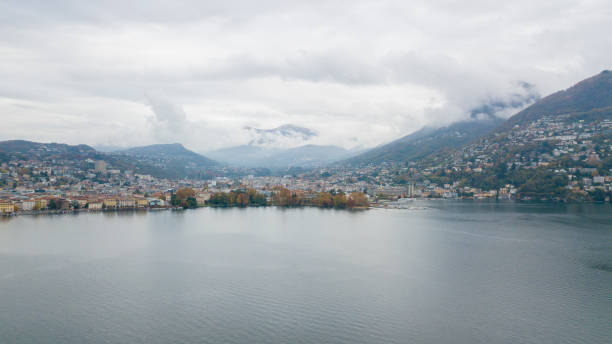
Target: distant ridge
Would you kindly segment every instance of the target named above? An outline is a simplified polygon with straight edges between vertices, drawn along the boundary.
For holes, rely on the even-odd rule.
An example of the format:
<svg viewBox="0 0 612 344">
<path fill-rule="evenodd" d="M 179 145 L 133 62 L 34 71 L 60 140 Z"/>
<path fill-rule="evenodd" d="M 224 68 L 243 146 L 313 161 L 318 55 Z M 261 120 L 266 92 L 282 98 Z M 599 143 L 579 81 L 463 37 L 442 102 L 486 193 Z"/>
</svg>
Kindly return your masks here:
<svg viewBox="0 0 612 344">
<path fill-rule="evenodd" d="M 5 141 L 0 141 L 0 151 L 7 153 L 26 153 L 34 150 L 47 149 L 62 154 L 89 154 L 96 153 L 95 149 L 87 145 L 82 144 L 76 145 L 71 145 L 60 143 L 41 143 L 24 140 L 9 140 Z"/>
<path fill-rule="evenodd" d="M 291 148 L 264 147 L 253 145 L 244 145 L 225 148 L 214 151 L 208 153 L 208 155 L 219 161 L 222 161 L 234 165 L 250 167 L 263 167 L 275 169 L 282 169 L 294 167 L 314 167 L 323 166 L 336 161 L 344 159 L 356 154 L 356 151 L 348 150 L 338 146 L 328 145 L 315 145 L 310 144 Z"/>
<path fill-rule="evenodd" d="M 111 166 L 122 171 L 129 170 L 162 178 L 181 178 L 202 176 L 207 169 L 217 166 L 216 162 L 184 148 L 181 144 L 157 145 L 131 148 L 120 152 L 110 153 L 100 152 L 87 145 L 71 145 L 59 143 L 41 143 L 23 140 L 0 141 L 0 162 L 5 162 L 16 159 L 30 159 L 34 158 L 43 160 L 48 159 L 83 160 L 89 159 L 96 160 L 104 160 Z"/>
<path fill-rule="evenodd" d="M 352 165 L 369 164 L 376 164 L 384 162 L 400 162 L 420 159 L 432 154 L 468 143 L 476 139 L 493 131 L 497 126 L 503 122 L 504 119 L 494 118 L 478 119 L 458 122 L 441 128 L 437 128 L 425 127 L 413 133 L 391 142 L 382 146 L 376 147 L 345 162 Z"/>
<path fill-rule="evenodd" d="M 180 160 L 186 163 L 193 163 L 200 166 L 214 166 L 219 164 L 215 161 L 192 151 L 187 149 L 181 143 L 173 143 L 171 144 L 156 144 L 152 145 L 129 148 L 118 152 L 125 154 L 135 156 L 141 156 L 153 158 Z"/>
<path fill-rule="evenodd" d="M 126 149 L 118 152 L 110 153 L 113 155 L 127 156 L 135 158 L 148 164 L 164 170 L 167 175 L 172 178 L 195 177 L 201 177 L 206 174 L 207 170 L 221 165 L 213 160 L 187 149 L 181 143 L 173 143 L 171 144 L 157 144 Z"/>
</svg>

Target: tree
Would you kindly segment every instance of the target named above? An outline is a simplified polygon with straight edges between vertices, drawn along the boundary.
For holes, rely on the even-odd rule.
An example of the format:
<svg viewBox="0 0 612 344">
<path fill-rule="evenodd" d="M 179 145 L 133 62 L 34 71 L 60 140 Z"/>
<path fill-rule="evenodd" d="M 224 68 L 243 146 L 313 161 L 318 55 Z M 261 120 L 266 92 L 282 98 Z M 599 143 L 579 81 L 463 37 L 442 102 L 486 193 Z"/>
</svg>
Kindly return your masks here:
<svg viewBox="0 0 612 344">
<path fill-rule="evenodd" d="M 588 192 L 593 201 L 598 202 L 604 202 L 607 195 L 605 191 L 600 189 L 596 189 Z"/>
<path fill-rule="evenodd" d="M 303 198 L 295 192 L 283 187 L 279 187 L 273 195 L 273 200 L 276 205 L 286 207 L 298 206 L 303 204 Z"/>
<path fill-rule="evenodd" d="M 175 206 L 180 206 L 184 208 L 197 208 L 197 202 L 195 198 L 195 191 L 190 188 L 183 188 L 178 190 L 175 194 L 172 195 L 171 204 Z"/>
<path fill-rule="evenodd" d="M 185 202 L 184 206 L 182 207 L 187 208 L 188 208 L 192 209 L 197 208 L 197 202 L 196 198 L 192 197 L 188 197 Z"/>
<path fill-rule="evenodd" d="M 334 196 L 333 197 L 333 204 L 334 208 L 338 208 L 341 209 L 346 207 L 347 200 L 345 194 L 343 193 L 339 193 Z"/>
<path fill-rule="evenodd" d="M 315 197 L 314 201 L 314 205 L 318 207 L 322 207 L 327 208 L 333 207 L 333 201 L 332 196 L 330 193 L 326 192 L 321 192 Z"/>
<path fill-rule="evenodd" d="M 189 197 L 195 197 L 195 191 L 191 188 L 180 188 L 176 193 L 176 198 L 180 200 L 185 200 Z"/>
<path fill-rule="evenodd" d="M 47 208 L 51 210 L 53 210 L 58 209 L 58 205 L 55 199 L 50 199 L 47 204 Z"/>
<path fill-rule="evenodd" d="M 230 193 L 219 192 L 212 194 L 210 198 L 207 202 L 208 205 L 219 207 L 240 206 L 240 207 L 253 206 L 265 206 L 267 203 L 265 195 L 258 193 L 255 189 L 250 189 L 245 192 L 241 190 L 235 190 L 228 192 Z"/>
<path fill-rule="evenodd" d="M 267 202 L 266 199 L 265 195 L 259 193 L 255 190 L 253 189 L 249 189 L 248 191 L 249 199 L 249 203 L 256 206 L 265 206 Z"/>
<path fill-rule="evenodd" d="M 236 203 L 238 206 L 245 207 L 249 205 L 249 195 L 246 193 L 239 193 L 236 198 Z"/>
<path fill-rule="evenodd" d="M 369 206 L 369 202 L 367 197 L 364 193 L 360 192 L 353 192 L 348 198 L 346 202 L 346 207 L 348 208 L 363 207 L 367 207 Z"/>
</svg>

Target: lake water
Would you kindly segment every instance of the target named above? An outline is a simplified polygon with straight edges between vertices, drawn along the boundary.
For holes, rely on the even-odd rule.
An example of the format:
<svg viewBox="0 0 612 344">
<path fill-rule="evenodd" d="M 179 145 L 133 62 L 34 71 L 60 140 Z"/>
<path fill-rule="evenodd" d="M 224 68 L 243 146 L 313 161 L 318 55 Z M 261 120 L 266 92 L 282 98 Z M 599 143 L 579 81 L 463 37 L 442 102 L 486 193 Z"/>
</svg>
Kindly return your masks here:
<svg viewBox="0 0 612 344">
<path fill-rule="evenodd" d="M 438 201 L 414 203 L 427 208 L 352 212 L 308 208 L 294 209 L 264 208 L 112 213 L 45 216 L 26 216 L 0 220 L 0 343 L 481 343 L 612 343 L 612 205 L 537 205 Z"/>
</svg>

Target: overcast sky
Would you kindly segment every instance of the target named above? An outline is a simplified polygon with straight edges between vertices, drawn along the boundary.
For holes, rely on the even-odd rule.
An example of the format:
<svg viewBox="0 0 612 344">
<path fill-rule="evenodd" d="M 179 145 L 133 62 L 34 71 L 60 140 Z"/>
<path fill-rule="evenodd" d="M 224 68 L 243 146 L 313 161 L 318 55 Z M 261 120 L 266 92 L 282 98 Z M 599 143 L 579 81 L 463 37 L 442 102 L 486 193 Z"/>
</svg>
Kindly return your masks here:
<svg viewBox="0 0 612 344">
<path fill-rule="evenodd" d="M 545 95 L 612 67 L 612 5 L 609 0 L 502 1 L 310 1 L 265 0 L 249 1 L 160 1 L 0 0 L 0 140 L 13 139 L 122 146 L 178 142 L 200 152 L 249 142 L 252 138 L 245 126 L 267 129 L 289 124 L 309 128 L 318 134 L 310 143 L 340 145 L 347 147 L 376 145 L 415 131 L 424 125 L 442 125 L 469 117 L 473 110 L 493 102 L 519 105 L 537 93 Z M 518 109 L 500 109 L 499 116 L 509 116 Z"/>
</svg>

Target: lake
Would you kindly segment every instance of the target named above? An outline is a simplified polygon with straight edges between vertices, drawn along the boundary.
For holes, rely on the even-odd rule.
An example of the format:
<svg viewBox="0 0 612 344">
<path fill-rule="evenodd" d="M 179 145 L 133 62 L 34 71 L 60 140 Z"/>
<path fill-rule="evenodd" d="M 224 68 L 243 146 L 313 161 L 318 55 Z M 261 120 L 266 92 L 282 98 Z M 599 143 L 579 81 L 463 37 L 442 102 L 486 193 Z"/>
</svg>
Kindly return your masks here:
<svg viewBox="0 0 612 344">
<path fill-rule="evenodd" d="M 612 343 L 612 207 L 608 204 L 568 205 L 427 201 L 415 202 L 412 209 L 377 209 L 353 212 L 311 208 L 291 209 L 268 208 L 226 209 L 205 208 L 185 211 L 131 212 L 19 217 L 0 220 L 0 343 L 471 343 Z"/>
</svg>

